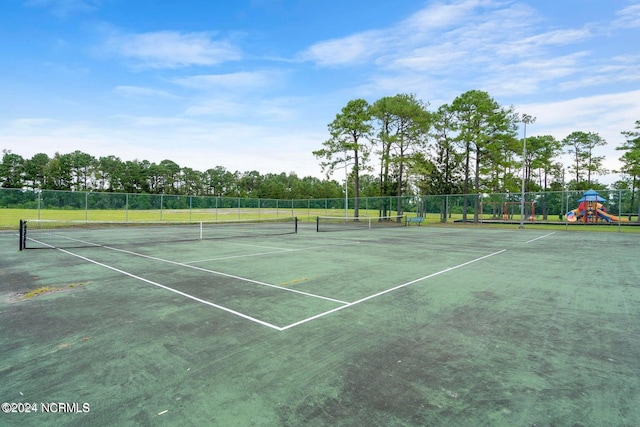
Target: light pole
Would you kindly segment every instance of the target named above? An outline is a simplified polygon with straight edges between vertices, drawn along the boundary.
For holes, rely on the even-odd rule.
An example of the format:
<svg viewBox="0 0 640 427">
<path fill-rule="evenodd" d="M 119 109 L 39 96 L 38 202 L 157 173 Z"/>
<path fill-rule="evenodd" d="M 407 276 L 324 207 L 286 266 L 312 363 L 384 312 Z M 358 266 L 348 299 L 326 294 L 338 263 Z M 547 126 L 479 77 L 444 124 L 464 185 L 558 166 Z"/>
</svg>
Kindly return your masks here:
<svg viewBox="0 0 640 427">
<path fill-rule="evenodd" d="M 344 156 L 345 181 L 345 222 L 348 222 L 348 170 L 348 166 L 356 165 L 355 164 L 355 162 L 349 162 L 348 159 L 349 161 L 347 154 L 347 149 L 345 149 Z"/>
<path fill-rule="evenodd" d="M 521 121 L 524 125 L 523 153 L 522 170 L 522 185 L 521 189 L 520 224 L 519 228 L 522 229 L 524 228 L 524 214 L 525 192 L 526 166 L 526 128 L 527 124 L 532 124 L 536 121 L 536 117 L 533 117 L 527 114 L 522 114 Z"/>
<path fill-rule="evenodd" d="M 347 151 L 345 148 L 345 161 L 344 159 L 345 167 L 345 223 L 348 222 L 348 183 L 347 162 Z"/>
</svg>

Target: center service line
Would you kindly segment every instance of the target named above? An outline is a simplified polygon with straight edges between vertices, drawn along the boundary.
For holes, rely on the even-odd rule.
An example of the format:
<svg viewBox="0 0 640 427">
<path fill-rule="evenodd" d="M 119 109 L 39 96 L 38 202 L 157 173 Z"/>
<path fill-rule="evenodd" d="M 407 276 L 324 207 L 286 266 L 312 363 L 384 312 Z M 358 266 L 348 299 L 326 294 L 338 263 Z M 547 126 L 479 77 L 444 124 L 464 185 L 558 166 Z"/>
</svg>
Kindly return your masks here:
<svg viewBox="0 0 640 427">
<path fill-rule="evenodd" d="M 213 274 L 259 285 L 275 288 L 281 290 L 299 294 L 306 296 L 322 299 L 341 304 L 350 304 L 347 302 L 315 294 L 305 292 L 293 289 L 286 288 L 279 286 L 255 280 L 234 275 L 204 268 L 179 262 L 169 260 L 142 254 L 122 249 L 115 248 L 107 246 L 102 246 L 105 248 L 111 250 L 133 255 L 145 258 L 167 263 L 184 267 Z"/>
<path fill-rule="evenodd" d="M 360 242 L 354 242 L 352 243 L 348 243 L 332 245 L 322 245 L 303 248 L 293 249 L 279 249 L 272 251 L 249 254 L 233 255 L 213 258 L 190 261 L 183 262 L 183 264 L 193 264 L 203 262 L 217 261 L 222 260 L 242 258 L 251 257 L 284 253 L 304 251 L 327 248 L 327 247 L 342 246 L 356 244 Z M 242 246 L 259 247 L 254 245 L 244 245 Z"/>
</svg>

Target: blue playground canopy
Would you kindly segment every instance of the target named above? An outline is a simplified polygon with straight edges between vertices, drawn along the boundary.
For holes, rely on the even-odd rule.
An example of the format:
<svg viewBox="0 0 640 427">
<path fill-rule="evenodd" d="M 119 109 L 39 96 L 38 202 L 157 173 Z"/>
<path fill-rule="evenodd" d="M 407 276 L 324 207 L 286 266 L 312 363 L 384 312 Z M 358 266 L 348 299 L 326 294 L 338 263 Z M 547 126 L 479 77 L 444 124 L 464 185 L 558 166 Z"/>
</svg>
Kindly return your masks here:
<svg viewBox="0 0 640 427">
<path fill-rule="evenodd" d="M 598 194 L 595 190 L 591 189 L 583 193 L 583 197 L 578 200 L 578 202 L 588 201 L 603 202 L 608 201 Z"/>
</svg>

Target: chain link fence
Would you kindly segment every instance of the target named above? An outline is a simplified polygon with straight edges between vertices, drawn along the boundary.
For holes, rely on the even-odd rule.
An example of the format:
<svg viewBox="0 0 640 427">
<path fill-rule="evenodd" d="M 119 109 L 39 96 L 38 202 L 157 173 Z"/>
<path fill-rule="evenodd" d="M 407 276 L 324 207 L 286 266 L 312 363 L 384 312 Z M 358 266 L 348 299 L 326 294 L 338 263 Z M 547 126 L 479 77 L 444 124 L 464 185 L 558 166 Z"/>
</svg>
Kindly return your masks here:
<svg viewBox="0 0 640 427">
<path fill-rule="evenodd" d="M 6 219 L 12 216 L 5 209 L 13 211 L 18 218 L 35 219 L 92 221 L 126 221 L 217 220 L 251 218 L 272 218 L 296 216 L 303 221 L 315 221 L 315 216 L 354 216 L 356 205 L 355 199 L 268 199 L 152 194 L 128 194 L 122 193 L 0 189 L 0 216 Z M 475 222 L 507 222 L 566 223 L 569 211 L 579 212 L 583 191 L 550 192 L 526 193 L 524 203 L 520 194 L 506 193 L 487 194 L 363 197 L 358 200 L 358 214 L 362 217 L 386 216 L 403 214 L 409 217 L 413 216 L 424 217 L 426 223 Z M 638 214 L 640 202 L 639 191 L 623 190 L 599 190 L 601 209 L 607 213 L 606 218 L 595 216 L 595 222 L 607 222 L 638 223 Z"/>
</svg>

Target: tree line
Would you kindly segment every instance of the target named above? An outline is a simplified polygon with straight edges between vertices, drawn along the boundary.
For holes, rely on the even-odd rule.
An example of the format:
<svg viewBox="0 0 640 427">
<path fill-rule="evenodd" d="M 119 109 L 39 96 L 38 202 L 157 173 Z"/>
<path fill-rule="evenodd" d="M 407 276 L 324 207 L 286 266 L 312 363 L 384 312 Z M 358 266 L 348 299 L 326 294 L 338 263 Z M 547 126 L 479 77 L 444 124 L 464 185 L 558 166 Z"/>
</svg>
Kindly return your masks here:
<svg viewBox="0 0 640 427">
<path fill-rule="evenodd" d="M 400 94 L 379 99 L 372 104 L 363 99 L 351 100 L 328 126 L 330 136 L 314 154 L 320 160 L 323 170 L 329 174 L 342 167 L 349 168 L 351 178 L 355 184 L 355 215 L 357 217 L 359 181 L 373 172 L 379 176 L 380 195 L 446 194 L 519 193 L 522 187 L 527 192 L 568 189 L 573 190 L 604 189 L 595 177 L 610 173 L 603 166 L 605 158 L 596 151 L 608 143 L 596 132 L 575 131 L 560 140 L 550 135 L 518 138 L 518 130 L 521 124 L 531 124 L 536 118 L 516 112 L 514 106 L 502 106 L 485 91 L 471 90 L 455 98 L 452 103 L 442 105 L 434 111 L 428 109 L 429 105 L 410 94 Z M 616 182 L 615 187 L 621 189 L 638 188 L 640 173 L 640 119 L 633 131 L 622 131 L 627 140 L 625 144 L 617 148 L 625 153 L 621 156 L 623 180 Z M 561 157 L 567 155 L 572 160 L 566 165 L 562 163 Z M 381 168 L 373 171 L 372 160 Z"/>
<path fill-rule="evenodd" d="M 0 166 L 0 187 L 36 189 L 267 198 L 284 199 L 337 198 L 345 196 L 345 189 L 355 200 L 356 217 L 359 196 L 388 196 L 496 193 L 517 193 L 523 184 L 527 192 L 550 190 L 604 188 L 595 178 L 610 172 L 603 168 L 604 156 L 598 155 L 597 149 L 607 143 L 597 132 L 574 131 L 560 141 L 549 135 L 526 137 L 526 152 L 523 138 L 518 138 L 518 130 L 526 116 L 515 111 L 514 106 L 502 106 L 485 91 L 470 90 L 434 110 L 411 93 L 384 97 L 371 104 L 362 98 L 349 101 L 328 125 L 329 138 L 314 153 L 327 176 L 323 179 L 309 176 L 300 178 L 294 172 L 262 175 L 259 171 L 232 172 L 219 165 L 203 172 L 181 166 L 169 159 L 157 163 L 144 160 L 124 160 L 114 155 L 99 157 L 77 150 L 71 153 L 36 154 L 29 159 L 5 149 Z M 640 119 L 632 131 L 622 131 L 627 143 L 615 148 L 622 151 L 620 172 L 625 178 L 615 184 L 615 188 L 637 188 L 640 175 Z M 347 172 L 347 188 L 329 176 L 343 167 Z M 572 161 L 565 166 L 559 159 L 567 154 Z"/>
<path fill-rule="evenodd" d="M 300 178 L 294 173 L 267 174 L 262 176 L 258 171 L 232 172 L 219 165 L 203 172 L 187 167 L 182 167 L 173 161 L 168 159 L 157 163 L 146 160 L 123 160 L 114 155 L 95 157 L 79 150 L 69 153 L 56 153 L 51 157 L 44 153 L 39 153 L 28 159 L 4 149 L 0 168 L 0 186 L 7 188 L 19 188 L 53 190 L 138 193 L 207 196 L 285 199 L 312 198 L 334 198 L 343 196 L 343 190 L 340 184 L 332 180 L 322 180 L 311 176 Z"/>
</svg>

